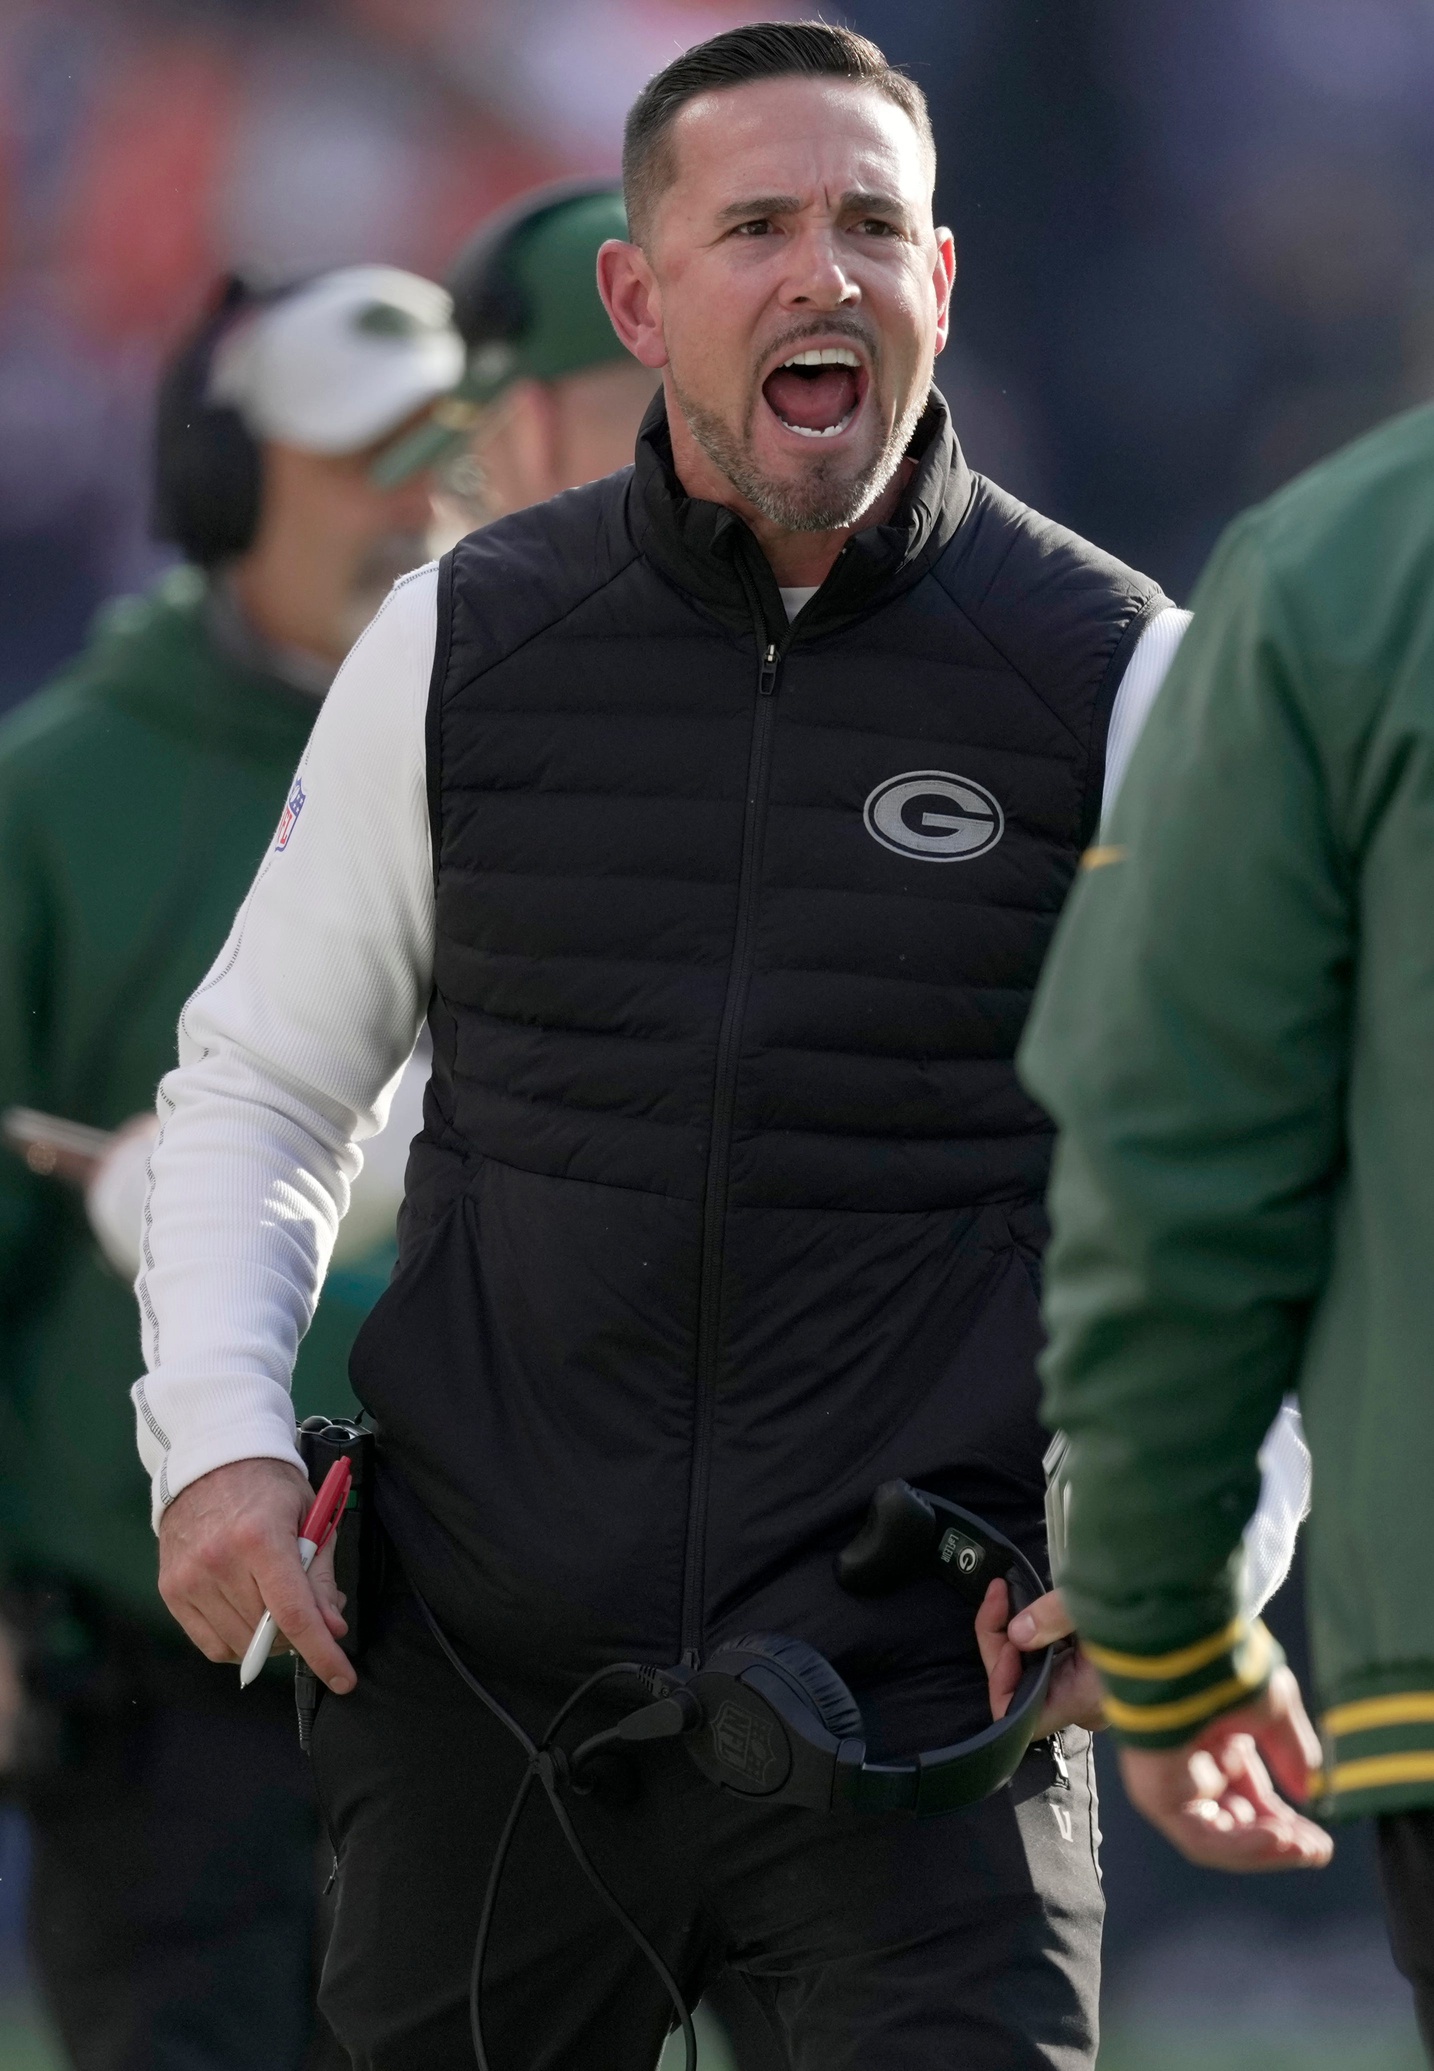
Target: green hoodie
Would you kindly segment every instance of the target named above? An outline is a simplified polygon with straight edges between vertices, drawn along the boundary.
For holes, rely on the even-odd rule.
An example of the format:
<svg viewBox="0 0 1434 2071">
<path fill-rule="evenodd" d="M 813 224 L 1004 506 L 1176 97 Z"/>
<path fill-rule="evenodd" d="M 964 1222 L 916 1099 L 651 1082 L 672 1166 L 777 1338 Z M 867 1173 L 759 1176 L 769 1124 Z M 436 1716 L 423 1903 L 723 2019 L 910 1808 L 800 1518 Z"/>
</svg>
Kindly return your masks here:
<svg viewBox="0 0 1434 2071">
<path fill-rule="evenodd" d="M 78 661 L 0 725 L 0 1106 L 21 1104 L 108 1129 L 153 1106 L 158 1079 L 174 1064 L 179 1012 L 219 951 L 277 821 L 316 712 L 315 699 L 229 659 L 208 635 L 203 577 L 186 568 L 167 576 L 150 596 L 110 607 Z M 74 1189 L 33 1175 L 8 1151 L 0 1157 L 0 1563 L 61 1574 L 91 1587 L 119 1610 L 168 1625 L 158 1594 L 147 1484 L 136 1457 L 129 1389 L 142 1367 L 133 1291 L 104 1263 Z M 387 1272 L 379 1256 L 360 1270 L 332 1277 L 298 1360 L 296 1412 L 351 1410 L 346 1361 L 352 1338 Z"/>
<path fill-rule="evenodd" d="M 1298 1388 L 1315 1467 L 1309 1586 L 1311 1635 L 1326 1746 L 1323 1807 L 1336 1816 L 1434 1804 L 1434 609 L 1434 408 L 1382 427 L 1235 524 L 1198 589 L 1193 620 L 1104 831 L 1063 917 L 1021 1057 L 1027 1083 L 1060 1123 L 1047 1288 L 1046 1418 L 1072 1435 L 1068 1594 L 1110 1691 L 1113 1725 L 1138 1745 L 1176 1744 L 1262 1683 L 1269 1643 L 1238 1620 L 1238 1540 L 1256 1499 L 1258 1443 L 1287 1389 Z"/>
</svg>

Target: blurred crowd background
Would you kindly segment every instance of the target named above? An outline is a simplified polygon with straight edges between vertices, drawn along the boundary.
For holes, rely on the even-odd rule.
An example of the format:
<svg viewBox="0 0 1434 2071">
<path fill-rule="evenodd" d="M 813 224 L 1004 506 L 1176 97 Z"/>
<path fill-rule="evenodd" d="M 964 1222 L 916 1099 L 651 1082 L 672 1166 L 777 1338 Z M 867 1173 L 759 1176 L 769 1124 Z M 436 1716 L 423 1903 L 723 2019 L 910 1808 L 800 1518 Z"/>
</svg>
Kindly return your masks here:
<svg viewBox="0 0 1434 2071">
<path fill-rule="evenodd" d="M 835 10 L 913 72 L 929 94 L 941 149 L 940 213 L 955 229 L 961 262 L 954 341 L 938 371 L 970 458 L 1007 487 L 1155 576 L 1182 602 L 1225 520 L 1370 424 L 1434 391 L 1434 0 L 850 0 Z M 622 114 L 640 83 L 680 48 L 740 19 L 806 10 L 705 0 L 6 0 L 0 12 L 0 707 L 20 701 L 79 646 L 100 602 L 148 583 L 167 558 L 149 537 L 148 439 L 156 367 L 227 267 L 270 281 L 349 261 L 385 259 L 435 276 L 490 209 L 544 178 L 616 168 Z M 1223 1884 L 1179 1864 L 1131 1821 L 1112 1780 L 1106 1799 L 1111 2071 L 1300 2065 L 1395 2071 L 1417 2063 L 1405 1997 L 1382 1942 L 1363 1837 L 1350 1835 L 1326 1877 Z M 7 2071 L 50 2062 L 38 2032 L 26 2044 L 17 1921 L 25 1839 L 13 1816 L 0 1827 L 0 1954 L 16 2023 L 0 2050 Z M 1300 1654 L 1296 1583 L 1274 1608 L 1293 1651 Z"/>
</svg>

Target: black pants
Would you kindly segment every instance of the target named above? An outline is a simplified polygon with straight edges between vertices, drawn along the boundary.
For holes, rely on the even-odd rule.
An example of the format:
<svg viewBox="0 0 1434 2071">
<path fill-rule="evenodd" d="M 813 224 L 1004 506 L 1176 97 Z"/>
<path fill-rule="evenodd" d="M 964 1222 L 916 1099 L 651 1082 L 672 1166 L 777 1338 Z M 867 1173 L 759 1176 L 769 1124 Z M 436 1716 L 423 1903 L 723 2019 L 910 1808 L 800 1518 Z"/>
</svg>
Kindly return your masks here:
<svg viewBox="0 0 1434 2071">
<path fill-rule="evenodd" d="M 315 1927 L 320 1841 L 311 1780 L 299 1749 L 288 1683 L 265 1679 L 240 1696 L 236 1672 L 186 1657 L 142 1664 L 130 1654 L 126 1667 L 137 1672 L 131 1694 L 116 1707 L 78 1706 L 61 1723 L 66 1744 L 22 1792 L 34 1836 L 29 1932 L 37 1979 L 75 2071 L 310 2071 L 348 2061 L 318 2030 L 314 2011 Z"/>
<path fill-rule="evenodd" d="M 1434 1807 L 1383 1816 L 1378 1822 L 1379 1867 L 1395 1963 L 1413 1987 L 1420 2034 L 1430 2061 L 1434 2065 Z"/>
<path fill-rule="evenodd" d="M 1086 2071 L 1094 2063 L 1101 1901 L 1088 1739 L 1072 1733 L 1069 1786 L 1060 1786 L 1048 1749 L 1032 1752 L 1012 1787 L 971 1812 L 922 1821 L 894 1816 L 821 1815 L 742 1802 L 708 1784 L 677 1745 L 654 1746 L 633 1759 L 633 1794 L 605 1791 L 569 1800 L 575 1823 L 599 1870 L 674 1970 L 691 2004 L 725 1971 L 735 1971 L 762 2008 L 793 2071 Z M 497 1833 L 524 1767 L 519 1751 L 442 1658 L 410 1597 L 391 1599 L 352 1696 L 322 1701 L 315 1729 L 314 1770 L 338 1854 L 337 1903 L 319 2002 L 360 2071 L 469 2071 L 468 1977 L 479 1908 Z M 484 1974 L 485 2031 L 495 2071 L 642 2071 L 656 2062 L 669 2022 L 669 2001 L 643 1960 L 589 1890 L 540 1798 L 528 1804 L 511 1854 Z M 510 1688 L 501 1693 L 531 1728 L 552 1708 Z"/>
</svg>

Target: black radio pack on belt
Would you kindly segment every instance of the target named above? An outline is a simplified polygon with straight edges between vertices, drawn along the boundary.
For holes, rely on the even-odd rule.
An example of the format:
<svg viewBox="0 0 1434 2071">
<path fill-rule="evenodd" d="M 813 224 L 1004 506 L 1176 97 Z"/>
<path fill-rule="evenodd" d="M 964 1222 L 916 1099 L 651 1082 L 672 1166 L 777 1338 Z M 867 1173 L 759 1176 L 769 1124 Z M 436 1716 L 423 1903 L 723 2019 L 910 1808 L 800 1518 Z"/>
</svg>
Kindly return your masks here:
<svg viewBox="0 0 1434 2071">
<path fill-rule="evenodd" d="M 310 1482 L 317 1492 L 334 1461 L 347 1456 L 353 1479 L 334 1548 L 335 1585 L 344 1595 L 348 1633 L 337 1643 L 351 1659 L 359 1659 L 379 1595 L 378 1574 L 383 1549 L 372 1498 L 374 1433 L 348 1420 L 311 1415 L 298 1426 L 297 1442 Z M 299 1654 L 295 1654 L 295 1691 L 301 1748 L 307 1753 L 318 1696 L 318 1680 Z"/>
<path fill-rule="evenodd" d="M 1052 1670 L 1053 1648 L 1030 1655 L 1005 1717 L 965 1739 L 895 1761 L 869 1762 L 860 1707 L 836 1671 L 816 1649 L 793 1637 L 756 1633 L 723 1642 L 695 1666 L 616 1663 L 599 1670 L 572 1693 L 536 1742 L 472 1673 L 419 1596 L 419 1608 L 455 1672 L 524 1749 L 528 1764 L 494 1853 L 480 1919 L 470 1979 L 470 2022 L 479 2071 L 490 2071 L 481 2018 L 482 1970 L 506 1855 L 528 1794 L 539 1783 L 579 1866 L 593 1888 L 651 1965 L 671 1999 L 684 2038 L 687 2071 L 696 2071 L 696 2044 L 689 2012 L 668 1966 L 600 1878 L 574 1828 L 566 1799 L 593 1787 L 595 1757 L 655 1741 L 681 1740 L 694 1764 L 718 1786 L 740 1797 L 823 1812 L 942 1814 L 975 1804 L 1009 1782 L 1035 1735 Z M 1045 1586 L 1031 1563 L 1005 1535 L 954 1503 L 898 1480 L 878 1488 L 861 1531 L 836 1559 L 838 1580 L 853 1594 L 878 1596 L 927 1577 L 939 1576 L 974 1614 L 994 1579 L 1006 1581 L 1012 1614 L 1037 1599 Z M 557 1732 L 597 1685 L 623 1680 L 637 1683 L 642 1699 L 620 1723 L 568 1749 L 557 1744 Z"/>
</svg>

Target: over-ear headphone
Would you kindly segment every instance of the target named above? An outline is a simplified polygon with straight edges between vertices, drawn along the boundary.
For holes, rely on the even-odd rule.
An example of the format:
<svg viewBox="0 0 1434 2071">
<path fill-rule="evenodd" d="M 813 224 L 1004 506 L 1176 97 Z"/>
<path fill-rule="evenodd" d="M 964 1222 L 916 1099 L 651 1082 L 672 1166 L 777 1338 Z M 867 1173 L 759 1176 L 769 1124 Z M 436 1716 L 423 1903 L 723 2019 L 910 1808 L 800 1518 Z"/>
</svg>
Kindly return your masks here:
<svg viewBox="0 0 1434 2071">
<path fill-rule="evenodd" d="M 1031 1654 L 1004 1718 L 965 1738 L 897 1761 L 870 1763 L 860 1707 L 834 1668 L 816 1649 L 795 1638 L 757 1633 L 725 1642 L 678 1686 L 695 1700 L 702 1718 L 689 1727 L 685 1743 L 694 1762 L 713 1782 L 738 1795 L 821 1810 L 902 1811 L 925 1815 L 949 1812 L 984 1799 L 1010 1779 L 1032 1740 L 1051 1674 L 1052 1649 Z M 1031 1563 L 1010 1540 L 975 1515 L 940 1497 L 894 1480 L 878 1489 L 861 1532 L 837 1559 L 841 1584 L 854 1594 L 881 1595 L 927 1575 L 939 1575 L 974 1611 L 997 1576 L 1007 1581 L 1012 1614 L 1037 1599 L 1044 1587 Z"/>
<path fill-rule="evenodd" d="M 261 465 L 259 446 L 234 408 L 208 400 L 210 374 L 216 349 L 237 320 L 279 298 L 277 293 L 259 292 L 235 275 L 223 283 L 214 304 L 165 369 L 158 391 L 155 422 L 153 536 L 178 545 L 187 560 L 207 569 L 245 551 L 252 544 L 260 515 Z"/>
</svg>

